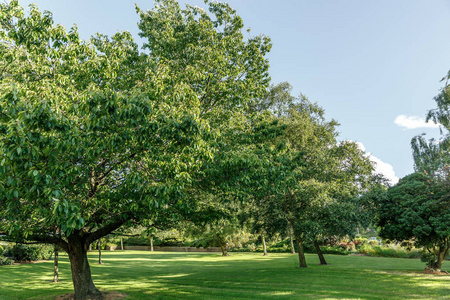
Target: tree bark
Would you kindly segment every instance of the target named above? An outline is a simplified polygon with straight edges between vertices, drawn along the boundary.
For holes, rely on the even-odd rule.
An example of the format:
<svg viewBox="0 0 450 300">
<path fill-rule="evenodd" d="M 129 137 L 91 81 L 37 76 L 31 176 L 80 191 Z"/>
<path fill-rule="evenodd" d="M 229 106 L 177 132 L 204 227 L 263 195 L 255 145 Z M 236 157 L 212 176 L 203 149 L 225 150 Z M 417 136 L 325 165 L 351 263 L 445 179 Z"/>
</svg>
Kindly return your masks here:
<svg viewBox="0 0 450 300">
<path fill-rule="evenodd" d="M 101 243 L 99 238 L 98 243 L 98 245 L 97 243 L 99 253 L 98 264 L 102 264 L 102 260 L 101 249 Z"/>
<path fill-rule="evenodd" d="M 305 268 L 307 267 L 306 260 L 303 248 L 303 242 L 301 238 L 297 234 L 295 241 L 296 242 L 299 259 L 299 264 L 300 268 Z"/>
<path fill-rule="evenodd" d="M 263 234 L 262 236 L 263 246 L 263 256 L 267 256 L 268 255 L 267 251 L 265 238 Z"/>
<path fill-rule="evenodd" d="M 290 237 L 291 253 L 294 254 L 295 254 L 295 251 L 293 239 L 293 230 L 291 226 L 290 229 Z"/>
<path fill-rule="evenodd" d="M 55 245 L 54 254 L 54 273 L 53 282 L 55 282 L 55 283 L 59 281 L 59 277 L 58 262 L 58 249 Z"/>
<path fill-rule="evenodd" d="M 440 272 L 441 270 L 442 264 L 443 264 L 448 253 L 450 249 L 450 241 L 449 244 L 446 246 L 440 246 L 438 252 L 437 259 L 428 266 L 427 269 L 432 269 L 433 271 Z"/>
<path fill-rule="evenodd" d="M 222 256 L 228 256 L 228 253 L 226 248 L 224 244 L 222 239 L 218 233 L 216 236 L 220 247 L 222 252 Z"/>
<path fill-rule="evenodd" d="M 314 247 L 318 255 L 320 262 L 321 265 L 327 265 L 327 263 L 321 250 L 319 245 L 317 241 L 314 241 Z"/>
<path fill-rule="evenodd" d="M 151 251 L 154 251 L 153 242 L 153 238 L 150 238 Z"/>
<path fill-rule="evenodd" d="M 74 288 L 75 295 L 74 298 L 76 300 L 84 300 L 90 298 L 94 298 L 101 299 L 101 293 L 95 286 L 92 280 L 91 273 L 87 256 L 87 245 L 80 237 L 75 234 L 68 237 L 68 253 L 71 264 L 72 277 Z"/>
<path fill-rule="evenodd" d="M 121 250 L 123 251 L 124 250 L 123 241 L 123 237 L 121 237 Z"/>
</svg>

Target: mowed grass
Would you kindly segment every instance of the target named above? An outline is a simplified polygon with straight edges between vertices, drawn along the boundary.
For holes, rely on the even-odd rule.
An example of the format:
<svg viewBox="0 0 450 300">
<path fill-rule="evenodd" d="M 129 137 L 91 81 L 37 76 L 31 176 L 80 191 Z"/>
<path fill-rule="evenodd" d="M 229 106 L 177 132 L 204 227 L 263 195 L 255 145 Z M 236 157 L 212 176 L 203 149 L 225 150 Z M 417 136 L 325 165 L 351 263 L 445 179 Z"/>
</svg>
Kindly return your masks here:
<svg viewBox="0 0 450 300">
<path fill-rule="evenodd" d="M 104 251 L 103 256 L 103 265 L 97 265 L 98 255 L 94 252 L 89 254 L 91 268 L 95 284 L 103 291 L 118 291 L 128 294 L 128 299 L 313 299 L 450 299 L 450 276 L 440 276 L 421 274 L 425 264 L 416 259 L 381 258 L 377 257 L 326 255 L 329 265 L 325 266 L 318 265 L 318 260 L 315 255 L 307 255 L 308 269 L 299 269 L 297 256 L 289 254 L 270 254 L 265 258 L 259 253 L 233 253 L 228 257 L 222 257 L 217 253 L 175 253 L 171 252 L 121 251 L 112 252 Z M 73 291 L 70 269 L 67 255 L 60 255 L 60 283 L 52 283 L 53 261 L 0 267 L 0 299 L 52 299 L 56 296 Z M 445 262 L 444 267 L 450 268 L 450 262 Z"/>
</svg>

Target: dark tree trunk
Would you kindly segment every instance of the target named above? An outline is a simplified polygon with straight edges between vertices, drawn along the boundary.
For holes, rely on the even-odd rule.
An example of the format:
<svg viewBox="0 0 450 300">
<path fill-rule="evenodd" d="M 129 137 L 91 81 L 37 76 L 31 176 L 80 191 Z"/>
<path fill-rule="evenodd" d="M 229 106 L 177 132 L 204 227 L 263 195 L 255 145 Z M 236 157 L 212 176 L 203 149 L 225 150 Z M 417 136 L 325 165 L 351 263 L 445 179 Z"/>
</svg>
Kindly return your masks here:
<svg viewBox="0 0 450 300">
<path fill-rule="evenodd" d="M 74 298 L 76 300 L 84 300 L 90 298 L 96 298 L 100 299 L 102 294 L 95 286 L 92 280 L 91 273 L 87 256 L 87 245 L 79 236 L 73 235 L 68 237 L 68 253 L 71 264 L 72 277 L 74 288 L 75 295 Z"/>
<path fill-rule="evenodd" d="M 98 243 L 98 245 L 97 243 L 99 253 L 98 264 L 102 264 L 102 260 L 101 249 L 101 243 L 99 238 Z"/>
<path fill-rule="evenodd" d="M 301 236 L 296 236 L 296 238 L 295 242 L 296 242 L 299 259 L 299 264 L 300 268 L 305 268 L 307 267 L 306 260 L 303 248 L 303 240 L 299 237 Z"/>
<path fill-rule="evenodd" d="M 59 248 L 55 247 L 54 252 L 54 273 L 53 282 L 55 282 L 55 283 L 59 281 L 59 277 L 58 262 L 58 249 Z"/>
<path fill-rule="evenodd" d="M 222 256 L 228 256 L 228 253 L 223 241 L 220 235 L 218 233 L 216 236 L 220 247 L 222 252 Z"/>
<path fill-rule="evenodd" d="M 151 251 L 154 251 L 153 242 L 153 238 L 150 239 Z"/>
<path fill-rule="evenodd" d="M 314 241 L 314 247 L 318 255 L 320 262 L 321 265 L 327 265 L 327 263 L 321 250 L 319 245 L 317 241 Z"/>
<path fill-rule="evenodd" d="M 441 271 L 442 264 L 443 264 L 448 253 L 450 249 L 450 244 L 448 245 L 439 247 L 439 251 L 437 257 L 437 259 L 428 266 L 427 269 L 430 269 L 434 271 L 439 272 Z"/>
<path fill-rule="evenodd" d="M 263 246 L 263 256 L 267 256 L 268 255 L 267 251 L 265 238 L 263 234 L 262 236 Z"/>
<path fill-rule="evenodd" d="M 123 237 L 121 237 L 121 250 L 123 251 L 124 250 L 123 241 Z"/>
</svg>

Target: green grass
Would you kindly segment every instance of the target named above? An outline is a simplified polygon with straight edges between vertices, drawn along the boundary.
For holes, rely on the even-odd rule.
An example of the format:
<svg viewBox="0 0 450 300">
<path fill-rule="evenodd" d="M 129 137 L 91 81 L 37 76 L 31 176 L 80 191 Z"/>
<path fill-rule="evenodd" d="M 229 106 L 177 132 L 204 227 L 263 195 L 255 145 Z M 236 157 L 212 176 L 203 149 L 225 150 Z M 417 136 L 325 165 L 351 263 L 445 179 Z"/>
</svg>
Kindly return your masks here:
<svg viewBox="0 0 450 300">
<path fill-rule="evenodd" d="M 134 251 L 110 252 L 103 252 L 104 264 L 98 266 L 96 253 L 91 253 L 89 257 L 95 285 L 105 291 L 119 291 L 129 295 L 128 299 L 300 299 L 308 298 L 319 299 L 450 299 L 450 276 L 435 276 L 418 273 L 424 269 L 424 264 L 416 259 L 407 259 L 355 256 L 326 255 L 326 259 L 332 265 L 320 266 L 315 255 L 307 255 L 309 267 L 305 269 L 297 268 L 298 258 L 290 254 L 274 254 L 264 257 L 259 253 L 233 253 L 228 257 L 222 257 L 216 253 L 178 253 Z M 62 254 L 60 262 L 60 283 L 51 283 L 53 263 L 48 262 L 0 267 L 0 299 L 52 299 L 57 295 L 73 292 L 68 258 Z M 446 261 L 444 267 L 450 267 Z"/>
</svg>

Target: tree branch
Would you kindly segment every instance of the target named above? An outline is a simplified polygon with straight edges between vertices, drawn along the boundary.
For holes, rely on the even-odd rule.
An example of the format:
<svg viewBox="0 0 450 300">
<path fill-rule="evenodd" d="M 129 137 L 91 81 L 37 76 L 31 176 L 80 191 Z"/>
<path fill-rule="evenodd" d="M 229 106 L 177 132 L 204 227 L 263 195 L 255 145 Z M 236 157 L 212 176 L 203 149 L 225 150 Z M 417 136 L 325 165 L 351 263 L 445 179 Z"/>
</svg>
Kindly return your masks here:
<svg viewBox="0 0 450 300">
<path fill-rule="evenodd" d="M 116 220 L 93 232 L 87 235 L 86 240 L 87 243 L 89 244 L 98 239 L 109 234 L 120 227 L 121 226 L 126 222 L 132 218 L 130 217 L 126 217 L 128 218 L 120 218 Z"/>
</svg>

